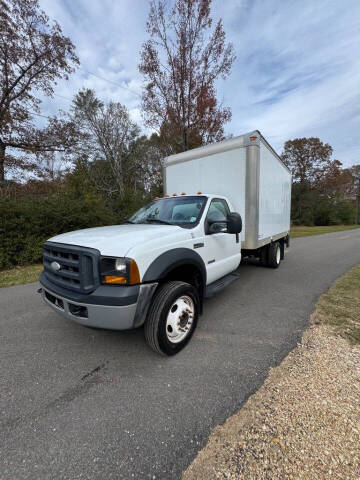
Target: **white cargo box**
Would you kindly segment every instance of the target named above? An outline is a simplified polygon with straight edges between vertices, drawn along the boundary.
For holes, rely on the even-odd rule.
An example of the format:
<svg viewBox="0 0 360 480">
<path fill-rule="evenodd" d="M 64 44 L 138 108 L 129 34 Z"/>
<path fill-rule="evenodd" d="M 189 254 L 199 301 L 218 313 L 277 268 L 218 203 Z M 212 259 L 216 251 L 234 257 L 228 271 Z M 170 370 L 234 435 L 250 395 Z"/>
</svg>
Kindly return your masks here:
<svg viewBox="0 0 360 480">
<path fill-rule="evenodd" d="M 256 249 L 272 241 L 287 235 L 290 229 L 291 173 L 274 150 L 263 137 L 258 130 L 221 142 L 170 156 L 165 160 L 164 171 L 164 185 L 165 193 L 170 195 L 176 193 L 196 194 L 200 191 L 205 194 L 213 194 L 227 197 L 243 220 L 242 249 Z"/>
</svg>

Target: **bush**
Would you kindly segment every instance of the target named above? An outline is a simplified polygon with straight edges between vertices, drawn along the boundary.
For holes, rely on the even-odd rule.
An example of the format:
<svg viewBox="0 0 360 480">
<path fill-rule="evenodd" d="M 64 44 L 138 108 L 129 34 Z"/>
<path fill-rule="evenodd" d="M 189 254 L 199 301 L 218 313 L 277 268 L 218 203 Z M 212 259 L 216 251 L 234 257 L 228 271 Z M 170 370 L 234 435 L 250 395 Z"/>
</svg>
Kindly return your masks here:
<svg viewBox="0 0 360 480">
<path fill-rule="evenodd" d="M 353 224 L 355 220 L 355 206 L 353 201 L 345 199 L 345 200 L 338 201 L 334 206 L 334 215 L 337 221 L 337 223 L 342 224 Z"/>
<path fill-rule="evenodd" d="M 319 199 L 313 207 L 313 217 L 314 225 L 319 226 L 323 226 L 336 224 L 336 219 L 334 213 L 333 205 L 326 199 Z"/>
<path fill-rule="evenodd" d="M 75 230 L 112 224 L 118 224 L 154 197 L 158 192 L 152 192 L 146 196 L 142 193 L 126 192 L 123 196 L 118 198 L 104 199 L 89 181 L 85 171 L 79 168 L 62 183 L 49 185 L 44 191 L 43 181 L 23 191 L 23 186 L 18 186 L 9 197 L 0 197 L 0 269 L 7 269 L 19 265 L 26 265 L 41 261 L 43 243 L 53 236 Z"/>
<path fill-rule="evenodd" d="M 114 217 L 106 207 L 101 197 L 93 192 L 85 195 L 79 196 L 72 192 L 61 192 L 46 198 L 25 198 L 20 203 L 14 199 L 0 198 L 0 246 L 0 269 L 10 268 L 16 265 L 24 265 L 41 261 L 43 243 L 49 238 L 58 234 L 78 229 L 99 226 L 114 223 Z"/>
<path fill-rule="evenodd" d="M 298 183 L 294 183 L 292 189 L 292 194 L 291 217 L 293 225 L 320 226 L 346 224 L 351 224 L 354 222 L 355 212 L 354 201 L 343 198 L 329 198 L 308 184 L 303 185 Z"/>
<path fill-rule="evenodd" d="M 150 200 L 161 193 L 162 186 L 153 186 L 150 194 L 140 190 L 134 193 L 134 188 L 125 190 L 121 196 L 109 195 L 101 195 L 92 181 L 89 172 L 89 165 L 87 161 L 79 159 L 76 163 L 74 170 L 63 178 L 55 181 L 45 181 L 33 180 L 23 184 L 12 182 L 9 187 L 0 191 L 0 269 L 12 268 L 17 265 L 26 265 L 41 261 L 43 243 L 53 236 L 70 231 L 86 228 L 120 223 L 138 209 Z"/>
</svg>

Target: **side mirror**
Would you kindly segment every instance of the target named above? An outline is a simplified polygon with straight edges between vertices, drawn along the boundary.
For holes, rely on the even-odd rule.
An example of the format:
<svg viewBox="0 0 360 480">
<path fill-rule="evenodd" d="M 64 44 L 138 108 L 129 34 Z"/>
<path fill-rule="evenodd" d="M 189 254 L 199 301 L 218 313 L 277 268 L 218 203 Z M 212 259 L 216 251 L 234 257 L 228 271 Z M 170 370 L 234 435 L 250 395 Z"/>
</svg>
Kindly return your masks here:
<svg viewBox="0 0 360 480">
<path fill-rule="evenodd" d="M 237 234 L 241 232 L 242 230 L 242 220 L 240 215 L 236 212 L 230 212 L 227 216 L 227 233 L 233 234 Z"/>
</svg>

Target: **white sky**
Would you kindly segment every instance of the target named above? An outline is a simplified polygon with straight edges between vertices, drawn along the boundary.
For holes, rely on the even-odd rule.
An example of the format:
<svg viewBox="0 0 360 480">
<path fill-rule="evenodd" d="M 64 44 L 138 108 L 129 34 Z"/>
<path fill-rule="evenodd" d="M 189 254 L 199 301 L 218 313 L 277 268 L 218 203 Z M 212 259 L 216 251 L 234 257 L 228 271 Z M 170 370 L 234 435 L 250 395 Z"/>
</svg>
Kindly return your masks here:
<svg viewBox="0 0 360 480">
<path fill-rule="evenodd" d="M 307 136 L 317 136 L 334 147 L 334 154 L 345 166 L 360 163 L 360 43 L 360 0 L 213 0 L 213 19 L 222 18 L 228 41 L 233 43 L 237 57 L 231 76 L 218 84 L 219 99 L 232 109 L 232 120 L 225 128 L 227 133 L 237 135 L 258 128 L 280 154 L 286 139 Z M 138 68 L 140 47 L 146 38 L 145 25 L 149 8 L 149 0 L 40 0 L 41 6 L 51 18 L 56 19 L 75 44 L 82 65 L 68 82 L 60 82 L 55 92 L 70 99 L 82 87 L 93 88 L 101 99 L 119 101 L 127 106 L 133 118 L 141 125 L 140 100 L 142 81 Z M 70 101 L 55 95 L 52 99 L 45 99 L 41 109 L 44 114 L 54 113 L 60 108 L 67 111 Z"/>
</svg>

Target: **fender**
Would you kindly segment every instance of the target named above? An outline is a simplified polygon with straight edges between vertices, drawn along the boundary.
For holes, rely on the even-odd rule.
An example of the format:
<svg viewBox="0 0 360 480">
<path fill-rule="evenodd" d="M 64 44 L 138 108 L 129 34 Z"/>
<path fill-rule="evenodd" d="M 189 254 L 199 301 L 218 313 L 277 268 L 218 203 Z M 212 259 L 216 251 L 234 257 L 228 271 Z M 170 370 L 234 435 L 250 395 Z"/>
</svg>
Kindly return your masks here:
<svg viewBox="0 0 360 480">
<path fill-rule="evenodd" d="M 201 274 L 204 290 L 206 286 L 206 279 L 207 275 L 204 261 L 198 253 L 188 248 L 176 248 L 165 252 L 159 256 L 150 264 L 143 277 L 142 282 L 146 283 L 150 282 L 159 281 L 159 279 L 165 278 L 170 271 L 179 266 L 188 264 L 196 266 Z"/>
</svg>

